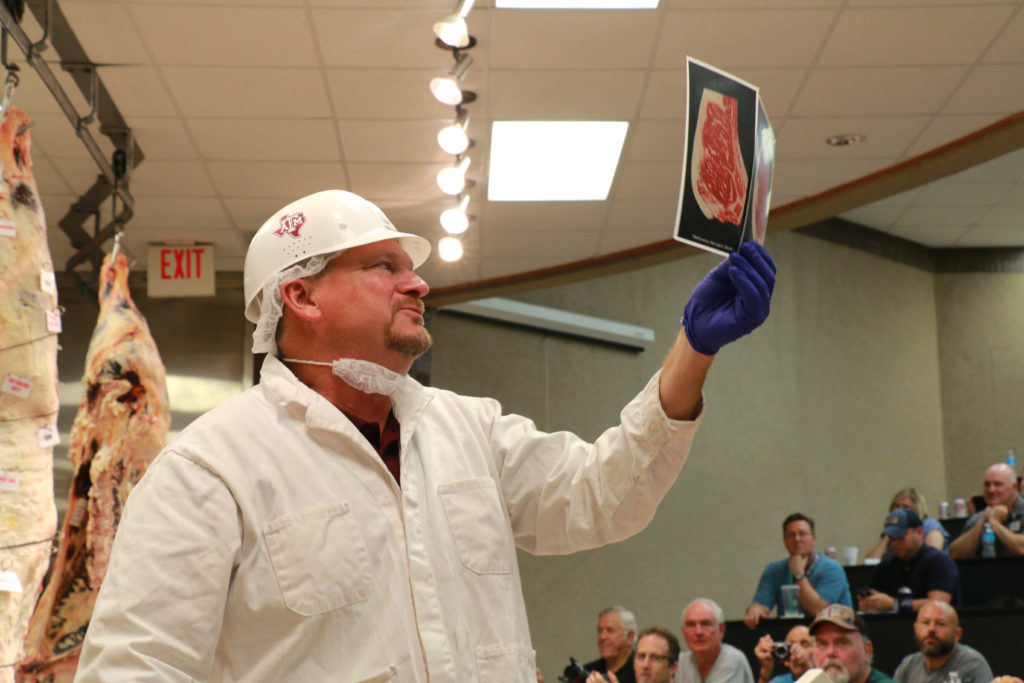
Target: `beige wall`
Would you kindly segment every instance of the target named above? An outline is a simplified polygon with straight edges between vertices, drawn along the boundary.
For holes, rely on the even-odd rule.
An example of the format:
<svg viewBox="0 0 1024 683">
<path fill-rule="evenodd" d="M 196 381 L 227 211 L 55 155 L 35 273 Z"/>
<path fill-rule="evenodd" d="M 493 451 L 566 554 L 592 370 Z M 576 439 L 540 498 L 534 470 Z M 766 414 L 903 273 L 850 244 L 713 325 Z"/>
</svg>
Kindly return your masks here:
<svg viewBox="0 0 1024 683">
<path fill-rule="evenodd" d="M 965 496 L 972 492 L 980 493 L 982 473 L 987 466 L 1005 458 L 1007 449 L 1015 449 L 1019 464 L 1024 456 L 1024 420 L 1022 416 L 1024 387 L 1024 273 L 945 273 L 936 277 L 936 297 L 941 314 L 939 321 L 941 375 L 946 466 L 951 482 L 966 484 L 950 494 Z"/>
<path fill-rule="evenodd" d="M 650 526 L 638 536 L 617 545 L 566 557 L 520 557 L 535 648 L 547 679 L 555 678 L 570 656 L 595 658 L 596 612 L 613 603 L 633 608 L 641 625 L 663 624 L 678 632 L 680 608 L 693 597 L 707 594 L 721 603 L 729 618 L 738 618 L 749 602 L 764 564 L 783 555 L 780 521 L 796 509 L 817 519 L 819 546 L 868 546 L 875 541 L 892 492 L 913 483 L 935 502 L 946 497 L 933 274 L 810 237 L 789 233 L 772 238 L 769 245 L 780 269 L 771 318 L 761 330 L 720 353 L 706 387 L 708 410 L 685 469 Z M 431 365 L 432 383 L 463 392 L 496 396 L 509 409 L 528 415 L 545 429 L 569 429 L 592 438 L 616 419 L 619 408 L 657 367 L 679 329 L 678 321 L 690 290 L 717 258 L 710 255 L 521 297 L 532 302 L 655 328 L 656 347 L 639 354 L 441 313 L 431 320 L 436 342 Z"/>
</svg>

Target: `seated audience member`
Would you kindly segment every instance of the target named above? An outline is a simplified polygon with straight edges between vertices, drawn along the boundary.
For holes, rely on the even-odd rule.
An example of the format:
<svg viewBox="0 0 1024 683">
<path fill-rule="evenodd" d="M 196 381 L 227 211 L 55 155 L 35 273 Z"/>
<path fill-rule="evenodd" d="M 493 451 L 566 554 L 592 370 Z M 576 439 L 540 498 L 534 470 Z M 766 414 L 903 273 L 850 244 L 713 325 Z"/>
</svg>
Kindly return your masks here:
<svg viewBox="0 0 1024 683">
<path fill-rule="evenodd" d="M 924 543 L 940 550 L 947 551 L 949 544 L 949 533 L 940 522 L 928 516 L 927 503 L 925 497 L 912 487 L 907 487 L 897 491 L 890 503 L 889 512 L 902 508 L 914 511 L 923 522 Z M 880 558 L 888 552 L 888 536 L 883 532 L 879 539 L 872 548 L 867 551 L 864 558 Z"/>
<path fill-rule="evenodd" d="M 949 552 L 952 557 L 960 558 L 982 555 L 981 533 L 986 522 L 991 523 L 996 539 L 996 556 L 1003 556 L 1024 554 L 1024 499 L 1018 494 L 1016 476 L 1012 468 L 1003 463 L 998 463 L 987 468 L 984 483 L 984 495 L 986 507 L 972 515 L 965 524 L 962 534 L 950 544 Z"/>
<path fill-rule="evenodd" d="M 689 651 L 680 655 L 674 683 L 753 683 L 754 679 L 746 656 L 739 650 L 723 641 L 726 626 L 722 610 L 713 600 L 699 597 L 688 605 L 682 614 L 682 632 Z"/>
<path fill-rule="evenodd" d="M 958 604 L 960 597 L 959 574 L 956 564 L 949 556 L 933 547 L 924 544 L 922 522 L 914 511 L 903 509 L 898 509 L 889 514 L 885 521 L 884 532 L 890 539 L 893 554 L 885 557 L 876 568 L 871 581 L 870 595 L 858 599 L 860 610 L 879 612 L 895 610 L 898 590 L 905 586 L 912 590 L 915 611 L 928 599 Z"/>
<path fill-rule="evenodd" d="M 769 634 L 764 635 L 758 642 L 755 648 L 755 654 L 761 664 L 758 683 L 792 683 L 813 666 L 811 661 L 812 647 L 812 641 L 807 627 L 803 625 L 796 625 L 788 632 L 785 642 L 790 645 L 789 656 L 781 662 L 788 667 L 790 672 L 770 678 L 774 669 L 775 659 L 773 652 L 774 638 Z"/>
<path fill-rule="evenodd" d="M 633 661 L 635 678 L 638 683 L 671 683 L 677 670 L 680 647 L 678 640 L 669 630 L 658 626 L 648 628 L 641 632 L 638 637 Z M 618 683 L 622 679 L 614 673 L 608 673 L 606 678 L 594 671 L 587 679 L 587 683 L 603 683 L 607 680 L 611 683 Z"/>
<path fill-rule="evenodd" d="M 776 607 L 779 616 L 783 614 L 782 586 L 788 584 L 798 585 L 798 598 L 803 614 L 813 615 L 826 605 L 833 603 L 852 605 L 847 578 L 841 564 L 815 551 L 816 538 L 813 519 L 799 513 L 793 513 L 783 521 L 783 542 L 789 554 L 788 558 L 769 563 L 763 572 L 752 603 L 747 609 L 744 619 L 745 624 L 752 629 Z"/>
<path fill-rule="evenodd" d="M 963 630 L 959 627 L 957 611 L 950 605 L 939 601 L 926 601 L 919 610 L 914 625 L 914 638 L 921 652 L 906 656 L 895 671 L 894 679 L 900 683 L 943 683 L 950 680 L 950 674 L 956 672 L 963 683 L 988 683 L 993 676 L 990 668 L 984 657 L 974 649 L 960 643 Z"/>
<path fill-rule="evenodd" d="M 873 648 L 865 621 L 846 605 L 832 604 L 820 611 L 812 623 L 809 630 L 814 639 L 813 656 L 814 665 L 823 670 L 833 683 L 894 683 L 892 679 L 879 670 L 872 668 Z"/>
<path fill-rule="evenodd" d="M 601 658 L 583 665 L 588 671 L 600 673 L 616 673 L 619 683 L 635 683 L 633 662 L 633 647 L 636 636 L 637 623 L 632 611 L 620 606 L 613 606 L 600 611 L 597 632 L 597 644 Z M 570 673 L 567 668 L 565 675 Z"/>
</svg>

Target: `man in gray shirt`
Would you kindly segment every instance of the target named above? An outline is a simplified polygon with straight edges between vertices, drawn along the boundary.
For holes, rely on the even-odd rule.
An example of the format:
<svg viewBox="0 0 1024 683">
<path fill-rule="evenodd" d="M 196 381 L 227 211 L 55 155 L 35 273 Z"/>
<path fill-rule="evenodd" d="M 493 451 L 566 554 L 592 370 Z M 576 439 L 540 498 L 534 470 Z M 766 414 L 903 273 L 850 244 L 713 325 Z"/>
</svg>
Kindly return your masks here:
<svg viewBox="0 0 1024 683">
<path fill-rule="evenodd" d="M 688 605 L 682 614 L 682 632 L 689 651 L 680 655 L 674 683 L 755 683 L 747 658 L 740 650 L 722 641 L 726 629 L 723 611 L 718 604 L 707 598 L 698 598 Z"/>
<path fill-rule="evenodd" d="M 940 683 L 950 680 L 958 680 L 964 683 L 988 683 L 993 677 L 990 667 L 982 655 L 972 648 L 959 642 L 962 635 L 956 610 L 946 602 L 929 600 L 919 610 L 914 625 L 915 639 L 921 651 L 905 657 L 894 674 L 894 679 L 900 683 Z M 954 671 L 960 678 L 950 678 Z"/>
</svg>

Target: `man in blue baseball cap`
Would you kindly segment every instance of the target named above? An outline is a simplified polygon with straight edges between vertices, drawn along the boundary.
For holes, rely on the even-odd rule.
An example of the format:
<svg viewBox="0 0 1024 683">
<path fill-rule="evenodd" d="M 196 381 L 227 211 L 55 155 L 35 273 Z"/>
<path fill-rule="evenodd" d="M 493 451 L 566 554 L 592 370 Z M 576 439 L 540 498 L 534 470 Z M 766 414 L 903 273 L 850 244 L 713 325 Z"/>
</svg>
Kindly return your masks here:
<svg viewBox="0 0 1024 683">
<path fill-rule="evenodd" d="M 955 562 L 943 552 L 924 543 L 923 522 L 913 510 L 897 509 L 889 513 L 884 522 L 884 532 L 890 539 L 892 554 L 884 558 L 878 566 L 872 578 L 869 595 L 859 598 L 859 608 L 863 611 L 883 612 L 896 610 L 896 595 L 901 587 L 911 588 L 915 612 L 929 599 L 958 604 L 960 597 L 959 575 Z"/>
</svg>

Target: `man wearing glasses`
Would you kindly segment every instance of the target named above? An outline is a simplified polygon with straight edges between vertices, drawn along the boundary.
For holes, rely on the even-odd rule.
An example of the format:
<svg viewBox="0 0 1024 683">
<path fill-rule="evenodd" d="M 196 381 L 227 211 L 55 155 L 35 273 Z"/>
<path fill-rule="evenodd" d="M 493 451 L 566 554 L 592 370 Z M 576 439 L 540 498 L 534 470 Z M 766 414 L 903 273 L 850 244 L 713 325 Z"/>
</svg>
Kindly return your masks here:
<svg viewBox="0 0 1024 683">
<path fill-rule="evenodd" d="M 654 626 L 646 629 L 640 633 L 633 661 L 636 683 L 671 683 L 677 669 L 680 647 L 678 640 L 667 628 Z M 614 683 L 621 683 L 614 673 L 606 674 L 607 678 L 594 671 L 587 679 L 587 683 L 603 683 L 607 681 Z"/>
<path fill-rule="evenodd" d="M 764 570 L 752 603 L 745 614 L 744 621 L 748 628 L 754 629 L 761 619 L 769 616 L 773 607 L 777 607 L 777 616 L 792 616 L 815 615 L 825 606 L 836 603 L 853 607 L 845 571 L 838 562 L 815 551 L 816 538 L 813 519 L 798 512 L 790 515 L 783 522 L 784 544 L 789 554 L 789 558 L 769 563 Z M 783 586 L 795 586 L 796 603 L 786 606 Z"/>
</svg>

